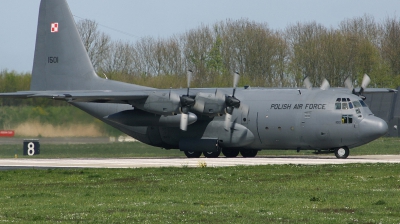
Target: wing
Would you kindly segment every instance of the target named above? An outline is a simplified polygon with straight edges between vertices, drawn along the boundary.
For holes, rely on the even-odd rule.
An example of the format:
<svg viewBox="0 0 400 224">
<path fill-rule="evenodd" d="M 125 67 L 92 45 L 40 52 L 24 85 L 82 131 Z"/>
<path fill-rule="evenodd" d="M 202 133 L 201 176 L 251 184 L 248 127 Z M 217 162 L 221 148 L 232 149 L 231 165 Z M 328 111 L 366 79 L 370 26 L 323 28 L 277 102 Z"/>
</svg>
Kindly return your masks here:
<svg viewBox="0 0 400 224">
<path fill-rule="evenodd" d="M 149 95 L 149 92 L 139 91 L 127 91 L 121 92 L 109 91 L 104 91 L 25 91 L 6 93 L 0 93 L 0 97 L 5 98 L 46 98 L 58 100 L 65 100 L 69 102 L 86 102 L 109 103 L 124 103 L 129 104 L 129 102 L 133 101 L 146 99 Z"/>
</svg>

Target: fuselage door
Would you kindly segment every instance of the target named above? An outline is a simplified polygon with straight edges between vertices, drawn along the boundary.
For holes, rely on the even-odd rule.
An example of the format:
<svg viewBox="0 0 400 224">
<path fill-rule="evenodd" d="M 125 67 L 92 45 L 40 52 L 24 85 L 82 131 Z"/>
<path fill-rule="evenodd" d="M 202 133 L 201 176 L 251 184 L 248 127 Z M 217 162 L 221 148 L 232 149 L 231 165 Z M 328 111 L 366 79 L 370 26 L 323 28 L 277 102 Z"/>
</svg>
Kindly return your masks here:
<svg viewBox="0 0 400 224">
<path fill-rule="evenodd" d="M 247 126 L 247 125 L 249 121 L 249 107 L 246 105 L 241 105 L 239 109 L 241 113 L 241 124 L 245 126 Z"/>
</svg>

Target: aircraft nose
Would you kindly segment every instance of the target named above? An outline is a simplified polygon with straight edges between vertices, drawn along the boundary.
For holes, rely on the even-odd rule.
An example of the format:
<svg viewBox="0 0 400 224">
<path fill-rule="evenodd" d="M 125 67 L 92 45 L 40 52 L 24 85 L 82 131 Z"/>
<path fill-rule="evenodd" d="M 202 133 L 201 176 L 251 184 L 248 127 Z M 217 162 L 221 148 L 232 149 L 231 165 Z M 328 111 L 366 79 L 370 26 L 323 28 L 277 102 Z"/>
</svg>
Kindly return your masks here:
<svg viewBox="0 0 400 224">
<path fill-rule="evenodd" d="M 388 130 L 388 126 L 386 122 L 382 119 L 374 116 L 370 116 L 368 117 L 363 119 L 360 123 L 360 129 L 362 136 L 367 137 L 372 139 L 372 140 L 380 137 L 386 134 Z"/>
</svg>

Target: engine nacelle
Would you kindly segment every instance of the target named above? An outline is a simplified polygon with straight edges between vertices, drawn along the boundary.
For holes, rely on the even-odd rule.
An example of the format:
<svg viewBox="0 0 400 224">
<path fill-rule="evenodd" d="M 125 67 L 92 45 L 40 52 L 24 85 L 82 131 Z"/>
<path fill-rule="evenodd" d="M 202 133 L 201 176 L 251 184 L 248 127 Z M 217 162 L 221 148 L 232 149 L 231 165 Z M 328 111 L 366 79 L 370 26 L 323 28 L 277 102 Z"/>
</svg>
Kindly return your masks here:
<svg viewBox="0 0 400 224">
<path fill-rule="evenodd" d="M 225 95 L 221 94 L 219 95 L 211 93 L 198 93 L 195 98 L 196 103 L 195 104 L 192 109 L 195 112 L 210 116 L 216 116 L 225 113 L 224 110 L 226 106 L 225 103 Z"/>
<path fill-rule="evenodd" d="M 163 115 L 170 115 L 179 113 L 180 101 L 180 96 L 172 92 L 159 92 L 155 91 L 147 97 L 147 99 L 143 102 L 142 103 L 132 102 L 132 105 L 134 105 L 134 107 L 151 113 Z"/>
<path fill-rule="evenodd" d="M 111 121 L 121 124 L 129 126 L 150 126 L 171 127 L 179 127 L 181 119 L 181 114 L 167 116 L 156 114 L 149 113 L 141 110 L 135 109 L 137 110 L 127 110 L 123 111 L 110 115 L 105 118 Z M 197 121 L 197 117 L 194 113 L 189 113 L 188 120 L 188 125 L 192 124 Z"/>
</svg>

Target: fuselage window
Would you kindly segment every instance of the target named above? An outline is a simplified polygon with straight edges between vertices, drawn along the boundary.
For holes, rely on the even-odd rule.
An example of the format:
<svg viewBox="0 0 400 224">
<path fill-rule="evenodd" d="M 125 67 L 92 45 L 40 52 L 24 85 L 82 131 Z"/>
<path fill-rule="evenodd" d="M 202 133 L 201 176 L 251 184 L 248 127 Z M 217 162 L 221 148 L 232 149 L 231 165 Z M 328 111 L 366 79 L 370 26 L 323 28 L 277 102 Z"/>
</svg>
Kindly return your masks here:
<svg viewBox="0 0 400 224">
<path fill-rule="evenodd" d="M 351 115 L 342 115 L 342 124 L 347 124 L 347 123 L 351 124 L 353 120 L 353 116 Z"/>
<path fill-rule="evenodd" d="M 347 115 L 342 115 L 342 124 L 344 124 L 348 122 L 347 119 Z"/>
</svg>

